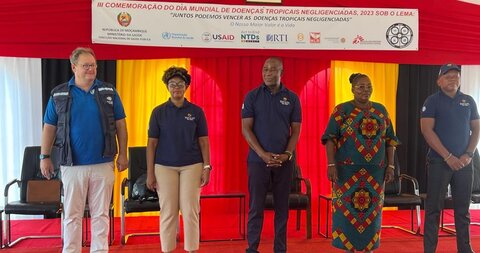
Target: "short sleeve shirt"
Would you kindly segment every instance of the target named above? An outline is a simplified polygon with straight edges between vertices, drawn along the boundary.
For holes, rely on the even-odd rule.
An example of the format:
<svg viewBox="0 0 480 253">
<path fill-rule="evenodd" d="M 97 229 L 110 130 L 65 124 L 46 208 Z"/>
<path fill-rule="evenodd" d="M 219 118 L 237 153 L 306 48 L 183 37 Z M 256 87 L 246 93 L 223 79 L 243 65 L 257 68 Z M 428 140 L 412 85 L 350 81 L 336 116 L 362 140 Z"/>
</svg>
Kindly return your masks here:
<svg viewBox="0 0 480 253">
<path fill-rule="evenodd" d="M 253 131 L 260 145 L 267 151 L 277 153 L 283 153 L 287 147 L 291 131 L 291 123 L 296 122 L 301 123 L 302 118 L 300 101 L 297 95 L 293 92 L 289 90 L 282 84 L 279 91 L 273 95 L 266 85 L 262 84 L 261 86 L 249 92 L 245 97 L 241 113 L 242 118 L 254 118 Z M 261 162 L 263 161 L 251 148 L 248 157 L 248 162 Z"/>
<path fill-rule="evenodd" d="M 113 161 L 113 157 L 103 157 L 104 139 L 102 124 L 100 119 L 101 115 L 95 97 L 94 92 L 96 87 L 101 84 L 101 81 L 95 79 L 94 83 L 88 91 L 85 91 L 75 85 L 75 80 L 73 76 L 68 83 L 72 100 L 70 116 L 70 139 L 72 150 L 73 165 L 84 165 L 95 164 Z M 55 107 L 54 100 L 50 96 L 44 117 L 44 123 L 57 126 L 58 116 Z M 116 90 L 113 101 L 114 111 L 114 117 L 116 121 L 126 117 L 124 109 L 121 101 Z"/>
<path fill-rule="evenodd" d="M 208 131 L 205 114 L 199 106 L 191 103 L 185 99 L 184 104 L 180 107 L 176 107 L 170 100 L 156 107 L 152 112 L 150 119 L 148 133 L 148 137 L 158 139 L 158 143 L 155 154 L 155 163 L 166 166 L 184 166 L 204 162 L 198 140 L 199 137 L 208 136 Z"/>
<path fill-rule="evenodd" d="M 460 156 L 465 153 L 468 146 L 471 132 L 470 124 L 472 120 L 479 119 L 479 116 L 476 104 L 473 98 L 470 96 L 458 91 L 456 95 L 452 98 L 447 95 L 444 92 L 440 91 L 431 95 L 426 99 L 421 112 L 421 118 L 434 118 L 435 120 L 434 131 L 440 139 L 441 143 L 455 156 Z M 430 157 L 440 158 L 441 156 L 431 149 L 429 153 Z"/>
</svg>

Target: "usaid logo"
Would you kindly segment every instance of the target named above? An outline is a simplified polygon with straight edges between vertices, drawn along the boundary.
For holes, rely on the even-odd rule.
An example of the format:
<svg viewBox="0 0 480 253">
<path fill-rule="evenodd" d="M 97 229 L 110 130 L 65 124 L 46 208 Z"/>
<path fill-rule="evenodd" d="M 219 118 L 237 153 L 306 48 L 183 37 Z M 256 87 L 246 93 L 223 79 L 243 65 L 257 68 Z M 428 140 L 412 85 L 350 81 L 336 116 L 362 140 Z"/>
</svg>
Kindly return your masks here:
<svg viewBox="0 0 480 253">
<path fill-rule="evenodd" d="M 230 34 L 212 34 L 211 36 L 214 41 L 225 42 L 230 42 L 234 41 L 235 37 L 234 35 Z"/>
<path fill-rule="evenodd" d="M 267 34 L 266 37 L 266 42 L 275 43 L 282 42 L 286 42 L 288 41 L 288 37 L 287 34 Z"/>
</svg>

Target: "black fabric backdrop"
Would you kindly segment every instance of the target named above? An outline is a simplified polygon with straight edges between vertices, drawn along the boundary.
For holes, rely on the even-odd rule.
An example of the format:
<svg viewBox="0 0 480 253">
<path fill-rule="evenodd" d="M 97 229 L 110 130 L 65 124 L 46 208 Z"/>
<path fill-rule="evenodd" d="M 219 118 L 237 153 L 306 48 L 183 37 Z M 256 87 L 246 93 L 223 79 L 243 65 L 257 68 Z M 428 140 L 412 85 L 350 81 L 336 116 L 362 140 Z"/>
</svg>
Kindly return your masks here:
<svg viewBox="0 0 480 253">
<path fill-rule="evenodd" d="M 51 90 L 56 86 L 63 83 L 68 82 L 73 75 L 70 63 L 68 59 L 42 59 L 41 66 L 42 64 L 42 113 L 45 114 L 45 109 L 49 99 Z M 110 60 L 97 60 L 97 79 L 116 85 L 116 61 Z"/>
<path fill-rule="evenodd" d="M 426 171 L 425 166 L 428 147 L 420 131 L 420 113 L 425 99 L 431 94 L 439 90 L 436 81 L 438 76 L 439 66 L 421 65 L 402 65 L 399 66 L 399 75 L 397 91 L 397 98 L 396 125 L 397 135 L 402 144 L 397 148 L 397 154 L 399 158 L 402 173 L 405 173 L 414 177 L 419 181 L 420 187 L 420 192 L 426 192 Z"/>
</svg>

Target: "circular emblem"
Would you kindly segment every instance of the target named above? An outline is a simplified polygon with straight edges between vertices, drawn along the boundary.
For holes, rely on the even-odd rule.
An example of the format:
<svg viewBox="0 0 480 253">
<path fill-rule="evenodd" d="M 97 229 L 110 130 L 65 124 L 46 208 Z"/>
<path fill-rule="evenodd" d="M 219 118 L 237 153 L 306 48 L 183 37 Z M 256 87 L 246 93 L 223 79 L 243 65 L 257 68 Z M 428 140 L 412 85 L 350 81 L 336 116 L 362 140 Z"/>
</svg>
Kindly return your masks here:
<svg viewBox="0 0 480 253">
<path fill-rule="evenodd" d="M 130 14 L 126 12 L 120 12 L 117 16 L 117 20 L 120 25 L 126 27 L 131 23 L 132 18 Z"/>
<path fill-rule="evenodd" d="M 412 29 L 407 25 L 402 23 L 398 23 L 391 25 L 387 30 L 386 34 L 386 38 L 388 42 L 392 47 L 399 48 L 404 48 L 408 46 L 411 42 L 412 41 L 413 33 Z"/>
<path fill-rule="evenodd" d="M 162 34 L 162 38 L 166 40 L 169 40 L 171 37 L 171 33 L 167 32 L 163 32 Z"/>
<path fill-rule="evenodd" d="M 304 41 L 305 37 L 304 39 L 304 34 L 302 33 L 298 33 L 297 36 L 297 40 L 300 41 Z"/>
<path fill-rule="evenodd" d="M 210 42 L 211 40 L 211 33 L 207 32 L 204 32 L 201 37 L 204 42 Z"/>
</svg>

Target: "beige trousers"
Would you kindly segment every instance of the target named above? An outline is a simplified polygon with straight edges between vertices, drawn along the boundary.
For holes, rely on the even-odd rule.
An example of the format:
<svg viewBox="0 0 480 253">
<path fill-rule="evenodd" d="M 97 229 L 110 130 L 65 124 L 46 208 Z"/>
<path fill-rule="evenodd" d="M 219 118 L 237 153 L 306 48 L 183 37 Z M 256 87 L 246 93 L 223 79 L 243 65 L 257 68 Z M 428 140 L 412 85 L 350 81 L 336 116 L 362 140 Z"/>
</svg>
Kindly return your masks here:
<svg viewBox="0 0 480 253">
<path fill-rule="evenodd" d="M 62 179 L 64 194 L 64 238 L 63 253 L 82 253 L 82 220 L 87 197 L 91 216 L 91 243 L 90 252 L 108 252 L 109 214 L 109 209 L 114 181 L 114 166 L 112 162 L 107 163 L 78 166 L 61 166 Z"/>
<path fill-rule="evenodd" d="M 184 251 L 191 251 L 198 250 L 199 246 L 199 216 L 200 206 L 199 202 L 200 196 L 200 189 L 202 170 L 202 163 L 198 163 L 192 165 L 177 167 L 163 166 L 155 163 L 155 173 L 157 185 L 157 191 L 159 198 L 160 210 L 160 233 L 161 247 L 163 252 L 168 252 L 173 251 L 176 247 L 176 235 L 178 226 L 179 214 L 179 210 L 182 214 L 184 227 Z"/>
</svg>

